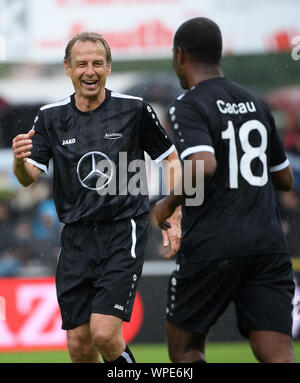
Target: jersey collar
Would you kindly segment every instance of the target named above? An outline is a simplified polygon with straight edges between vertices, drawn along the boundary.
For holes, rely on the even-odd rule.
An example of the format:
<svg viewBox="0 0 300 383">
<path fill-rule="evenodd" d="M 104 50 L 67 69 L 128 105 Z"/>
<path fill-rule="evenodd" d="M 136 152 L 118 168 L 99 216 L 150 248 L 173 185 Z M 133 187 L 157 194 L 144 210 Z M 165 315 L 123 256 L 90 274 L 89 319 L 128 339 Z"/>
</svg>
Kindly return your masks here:
<svg viewBox="0 0 300 383">
<path fill-rule="evenodd" d="M 84 112 L 79 110 L 76 106 L 75 99 L 75 94 L 74 92 L 71 96 L 71 104 L 73 108 L 77 113 L 82 115 L 85 116 L 89 116 L 94 114 L 100 111 L 109 101 L 111 97 L 111 91 L 105 88 L 106 91 L 105 98 L 101 105 L 95 109 L 91 111 Z"/>
</svg>

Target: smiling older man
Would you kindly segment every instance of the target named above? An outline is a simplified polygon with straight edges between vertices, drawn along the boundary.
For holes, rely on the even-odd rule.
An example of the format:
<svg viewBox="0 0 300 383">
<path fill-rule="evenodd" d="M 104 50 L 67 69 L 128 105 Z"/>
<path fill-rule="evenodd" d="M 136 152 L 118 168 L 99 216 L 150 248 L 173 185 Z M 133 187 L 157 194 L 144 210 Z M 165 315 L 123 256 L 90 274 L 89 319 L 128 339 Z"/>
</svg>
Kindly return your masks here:
<svg viewBox="0 0 300 383">
<path fill-rule="evenodd" d="M 72 362 L 99 362 L 99 352 L 105 361 L 119 363 L 134 363 L 134 358 L 122 336 L 122 322 L 130 320 L 137 286 L 143 268 L 143 252 L 147 239 L 149 196 L 142 193 L 129 194 L 123 192 L 122 186 L 117 183 L 116 193 L 103 193 L 121 166 L 118 154 L 126 153 L 128 162 L 139 160 L 144 161 L 144 150 L 156 161 L 177 159 L 177 152 L 167 136 L 152 108 L 143 99 L 117 93 L 105 88 L 106 78 L 111 72 L 111 53 L 108 44 L 101 35 L 93 33 L 80 33 L 67 44 L 64 63 L 66 75 L 71 78 L 76 93 L 61 101 L 42 107 L 34 121 L 34 127 L 26 134 L 19 135 L 13 140 L 14 162 L 14 171 L 21 184 L 26 186 L 36 181 L 42 171 L 46 172 L 51 157 L 54 165 L 54 198 L 59 219 L 65 224 L 62 234 L 60 254 L 56 275 L 57 294 L 62 316 L 62 327 L 67 330 L 68 347 Z M 172 253 L 178 249 L 180 236 L 179 215 L 174 215 L 172 227 L 168 232 Z M 128 172 L 128 182 L 135 176 L 135 172 Z M 107 166 L 100 169 L 98 163 L 105 162 Z"/>
</svg>

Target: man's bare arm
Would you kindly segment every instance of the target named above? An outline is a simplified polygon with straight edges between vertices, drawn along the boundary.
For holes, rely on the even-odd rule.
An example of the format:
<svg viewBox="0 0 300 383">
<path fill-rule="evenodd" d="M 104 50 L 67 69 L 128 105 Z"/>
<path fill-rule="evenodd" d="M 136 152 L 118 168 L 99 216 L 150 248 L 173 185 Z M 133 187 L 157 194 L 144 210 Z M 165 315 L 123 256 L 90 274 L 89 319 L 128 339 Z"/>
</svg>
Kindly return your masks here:
<svg viewBox="0 0 300 383">
<path fill-rule="evenodd" d="M 34 130 L 30 130 L 27 134 L 21 134 L 17 136 L 13 140 L 12 145 L 12 149 L 14 154 L 13 171 L 17 178 L 20 183 L 25 187 L 30 185 L 35 182 L 38 178 L 41 172 L 41 170 L 32 164 L 27 162 L 27 158 L 31 155 L 30 151 L 32 147 L 32 138 L 35 134 Z"/>
<path fill-rule="evenodd" d="M 178 206 L 168 220 L 170 228 L 166 230 L 162 230 L 163 244 L 164 248 L 170 246 L 170 249 L 164 258 L 171 258 L 176 254 L 179 249 L 181 240 L 181 219 L 182 215 L 181 210 L 181 206 Z M 182 173 L 181 168 L 181 164 L 176 149 L 163 161 L 164 173 L 164 182 L 167 196 L 169 195 L 176 185 L 181 181 Z"/>
<path fill-rule="evenodd" d="M 174 212 L 176 208 L 182 204 L 188 196 L 185 193 L 186 188 L 184 182 L 185 182 L 184 175 L 184 171 L 182 171 L 182 184 L 178 183 L 181 190 L 176 190 L 176 184 L 174 190 L 171 191 L 170 195 L 168 195 L 163 199 L 157 202 L 154 208 L 154 212 L 159 225 L 162 229 L 167 230 L 170 226 L 167 220 Z M 191 177 L 190 181 L 194 187 L 196 185 L 197 177 L 197 161 L 204 161 L 204 186 L 207 185 L 210 180 L 214 174 L 216 170 L 217 166 L 216 158 L 212 153 L 208 152 L 199 152 L 191 155 L 187 158 L 191 161 L 192 172 L 191 170 Z M 181 189 L 181 184 L 183 186 Z"/>
<path fill-rule="evenodd" d="M 182 174 L 181 164 L 178 155 L 176 148 L 175 150 L 168 155 L 163 162 L 164 174 L 164 181 L 166 190 L 166 194 L 169 195 L 170 193 L 181 180 Z"/>
<path fill-rule="evenodd" d="M 287 167 L 279 171 L 271 173 L 271 176 L 272 180 L 275 190 L 280 191 L 287 191 L 291 190 L 293 186 L 294 180 L 293 172 L 290 166 Z"/>
</svg>

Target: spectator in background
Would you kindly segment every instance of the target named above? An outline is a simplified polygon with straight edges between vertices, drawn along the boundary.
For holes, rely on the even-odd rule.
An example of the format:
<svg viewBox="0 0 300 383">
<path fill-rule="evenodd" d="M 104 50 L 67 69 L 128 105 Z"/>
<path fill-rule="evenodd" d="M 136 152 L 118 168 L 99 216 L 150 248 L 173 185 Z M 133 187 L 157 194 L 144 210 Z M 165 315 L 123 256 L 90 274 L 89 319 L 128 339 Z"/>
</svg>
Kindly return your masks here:
<svg viewBox="0 0 300 383">
<path fill-rule="evenodd" d="M 0 147 L 4 147 L 4 141 L 5 141 L 3 136 L 2 121 L 1 121 L 3 116 L 8 109 L 9 108 L 9 104 L 2 98 L 0 96 Z"/>
<path fill-rule="evenodd" d="M 34 204 L 31 208 L 23 209 L 18 208 L 10 209 L 11 201 L 8 199 L 3 199 L 0 203 L 0 277 L 13 276 L 32 275 L 36 275 L 36 272 L 41 272 L 47 275 L 55 273 L 58 251 L 59 253 L 59 241 L 61 225 L 58 220 L 53 199 L 50 198 L 37 204 Z"/>
<path fill-rule="evenodd" d="M 0 253 L 0 277 L 10 277 L 19 275 L 21 263 L 20 259 L 16 256 L 16 247 L 9 247 Z"/>
<path fill-rule="evenodd" d="M 1 114 L 2 110 L 6 109 L 9 105 L 8 104 L 4 99 L 0 97 L 0 112 Z"/>
<path fill-rule="evenodd" d="M 13 250 L 13 254 L 18 261 L 19 268 L 26 265 L 30 264 L 33 258 L 32 243 L 32 223 L 29 216 L 18 217 L 14 223 L 13 232 L 13 239 L 14 245 Z M 16 274 L 19 275 L 22 270 L 17 270 Z"/>
<path fill-rule="evenodd" d="M 287 238 L 292 257 L 300 257 L 300 234 L 299 230 L 300 224 L 300 201 L 299 196 L 296 190 L 292 190 L 285 193 L 280 194 L 280 201 L 282 221 L 283 230 Z"/>
<path fill-rule="evenodd" d="M 33 248 L 35 253 L 35 257 L 42 263 L 50 267 L 51 270 L 54 274 L 55 270 L 59 248 L 61 225 L 58 219 L 56 211 L 54 202 L 51 198 L 47 200 L 42 202 L 37 206 L 33 220 L 33 228 L 32 232 L 33 236 Z"/>
<path fill-rule="evenodd" d="M 7 202 L 1 201 L 0 204 L 0 277 L 14 276 L 18 274 L 19 267 L 21 263 L 15 253 L 15 244 L 13 235 L 13 231 L 12 218 L 10 212 L 9 206 Z"/>
<path fill-rule="evenodd" d="M 12 245 L 12 219 L 9 207 L 8 202 L 3 200 L 4 201 L 0 201 L 0 253 L 5 250 Z"/>
<path fill-rule="evenodd" d="M 49 199 L 50 200 L 43 201 L 38 205 L 35 214 L 33 225 L 33 232 L 34 236 L 40 240 L 47 241 L 54 244 L 59 244 L 58 237 L 60 230 L 60 224 L 56 214 L 55 205 L 53 200 Z"/>
</svg>

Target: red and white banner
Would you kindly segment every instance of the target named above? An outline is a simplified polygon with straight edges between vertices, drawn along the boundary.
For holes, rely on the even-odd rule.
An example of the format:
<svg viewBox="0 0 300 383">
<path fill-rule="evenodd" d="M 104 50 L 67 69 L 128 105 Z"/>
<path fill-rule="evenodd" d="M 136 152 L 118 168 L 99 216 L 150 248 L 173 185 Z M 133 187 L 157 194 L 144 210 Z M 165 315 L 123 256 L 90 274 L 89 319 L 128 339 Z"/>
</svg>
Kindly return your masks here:
<svg viewBox="0 0 300 383">
<path fill-rule="evenodd" d="M 22 278 L 10 278 L 0 279 L 0 351 L 42 350 L 47 349 L 66 349 L 66 332 L 61 329 L 61 318 L 56 296 L 55 282 L 53 277 L 28 279 Z M 123 328 L 124 339 L 128 343 L 134 339 L 141 327 L 143 320 L 143 304 L 141 296 L 137 293 L 132 316 L 130 323 L 124 323 Z"/>
<path fill-rule="evenodd" d="M 299 0 L 253 0 L 249 1 L 241 0 L 104 0 L 18 0 L 10 1 L 0 0 L 0 58 L 10 61 L 58 62 L 62 63 L 65 47 L 72 34 L 86 30 L 100 32 L 106 37 L 112 49 L 113 60 L 123 60 L 153 58 L 157 57 L 170 58 L 174 33 L 181 23 L 190 18 L 201 16 L 213 18 L 220 26 L 223 34 L 225 53 L 240 54 L 283 51 L 291 49 L 293 36 L 300 35 L 299 19 L 300 5 Z"/>
</svg>

